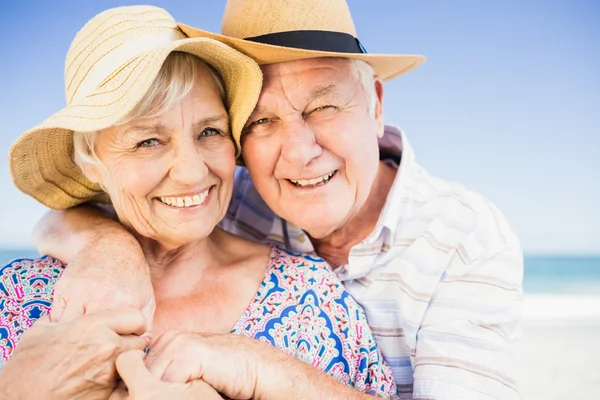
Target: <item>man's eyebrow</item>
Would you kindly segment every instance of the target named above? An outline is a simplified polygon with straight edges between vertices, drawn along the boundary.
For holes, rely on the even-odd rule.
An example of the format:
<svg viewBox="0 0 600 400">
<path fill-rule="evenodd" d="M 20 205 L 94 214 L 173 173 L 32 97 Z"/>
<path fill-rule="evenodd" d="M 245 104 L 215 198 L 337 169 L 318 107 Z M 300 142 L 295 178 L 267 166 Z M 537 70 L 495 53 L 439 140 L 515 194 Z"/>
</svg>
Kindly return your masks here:
<svg viewBox="0 0 600 400">
<path fill-rule="evenodd" d="M 335 91 L 336 87 L 337 86 L 333 84 L 331 85 L 330 85 L 318 88 L 312 92 L 308 99 L 310 103 L 311 102 L 319 98 L 326 96 Z"/>
</svg>

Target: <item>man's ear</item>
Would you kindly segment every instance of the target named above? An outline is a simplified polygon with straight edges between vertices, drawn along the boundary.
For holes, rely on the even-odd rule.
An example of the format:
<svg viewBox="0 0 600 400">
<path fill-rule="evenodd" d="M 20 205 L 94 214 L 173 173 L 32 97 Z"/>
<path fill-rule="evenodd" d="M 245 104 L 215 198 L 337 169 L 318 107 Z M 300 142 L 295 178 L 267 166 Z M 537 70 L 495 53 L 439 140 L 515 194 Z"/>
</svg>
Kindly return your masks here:
<svg viewBox="0 0 600 400">
<path fill-rule="evenodd" d="M 383 84 L 383 80 L 378 76 L 374 76 L 374 86 L 376 101 L 375 100 L 374 118 L 376 123 L 377 133 L 377 138 L 380 139 L 384 136 L 385 125 L 383 117 L 383 95 L 384 91 Z"/>
</svg>

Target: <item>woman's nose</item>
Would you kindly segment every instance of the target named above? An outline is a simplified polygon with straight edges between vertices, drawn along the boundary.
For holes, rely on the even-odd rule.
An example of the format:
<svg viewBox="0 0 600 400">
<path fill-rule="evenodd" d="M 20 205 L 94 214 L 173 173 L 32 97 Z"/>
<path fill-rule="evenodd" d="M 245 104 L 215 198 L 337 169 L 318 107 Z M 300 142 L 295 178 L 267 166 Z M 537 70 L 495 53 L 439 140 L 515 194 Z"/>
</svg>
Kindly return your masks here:
<svg viewBox="0 0 600 400">
<path fill-rule="evenodd" d="M 173 153 L 173 159 L 170 174 L 171 178 L 182 184 L 192 184 L 200 182 L 208 174 L 209 170 L 202 153 L 194 144 L 185 143 L 179 146 Z"/>
</svg>

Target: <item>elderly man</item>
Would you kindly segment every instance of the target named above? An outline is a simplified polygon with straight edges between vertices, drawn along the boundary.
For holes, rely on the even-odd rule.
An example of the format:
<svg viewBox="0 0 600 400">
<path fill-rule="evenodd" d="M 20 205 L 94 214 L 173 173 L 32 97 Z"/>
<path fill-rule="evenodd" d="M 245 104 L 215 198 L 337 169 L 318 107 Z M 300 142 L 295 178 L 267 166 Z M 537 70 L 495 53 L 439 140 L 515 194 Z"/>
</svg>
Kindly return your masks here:
<svg viewBox="0 0 600 400">
<path fill-rule="evenodd" d="M 419 165 L 404 133 L 383 124 L 383 83 L 421 64 L 422 56 L 367 54 L 357 38 L 350 13 L 344 1 L 229 0 L 223 20 L 223 36 L 180 25 L 186 35 L 214 37 L 254 58 L 262 66 L 264 81 L 262 93 L 242 140 L 242 156 L 247 169 L 237 170 L 235 195 L 221 227 L 250 239 L 277 243 L 292 251 L 315 253 L 329 262 L 352 295 L 363 307 L 385 358 L 391 366 L 401 397 L 427 399 L 519 399 L 510 347 L 517 337 L 521 303 L 522 255 L 519 243 L 500 212 L 487 200 L 461 186 L 432 177 Z M 47 215 L 38 226 L 35 239 L 41 251 L 71 262 L 55 291 L 54 319 L 69 319 L 85 311 L 132 305 L 152 314 L 154 303 L 145 261 L 137 243 L 126 230 L 90 206 Z M 222 371 L 228 379 L 205 374 L 201 377 L 230 398 L 247 392 L 256 398 L 366 398 L 312 368 L 273 349 L 256 348 L 243 337 L 202 336 L 193 360 L 171 343 L 173 376 L 195 377 L 193 371 Z M 113 253 L 110 263 L 96 254 Z M 237 351 L 226 350 L 235 342 Z"/>
</svg>

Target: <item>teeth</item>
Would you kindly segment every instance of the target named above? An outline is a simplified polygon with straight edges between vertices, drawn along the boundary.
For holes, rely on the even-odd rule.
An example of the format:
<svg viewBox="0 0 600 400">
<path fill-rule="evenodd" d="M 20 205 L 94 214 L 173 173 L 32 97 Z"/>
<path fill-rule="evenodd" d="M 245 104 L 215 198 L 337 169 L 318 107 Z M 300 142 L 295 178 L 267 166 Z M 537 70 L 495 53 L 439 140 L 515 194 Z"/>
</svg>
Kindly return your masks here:
<svg viewBox="0 0 600 400">
<path fill-rule="evenodd" d="M 192 196 L 176 197 L 160 197 L 160 201 L 167 205 L 180 208 L 183 207 L 188 207 L 203 204 L 207 197 L 209 192 L 209 189 L 201 193 Z"/>
<path fill-rule="evenodd" d="M 291 182 L 297 186 L 306 186 L 315 185 L 327 182 L 334 174 L 336 172 L 332 172 L 330 173 L 317 178 L 302 180 L 296 180 L 290 179 Z"/>
</svg>

